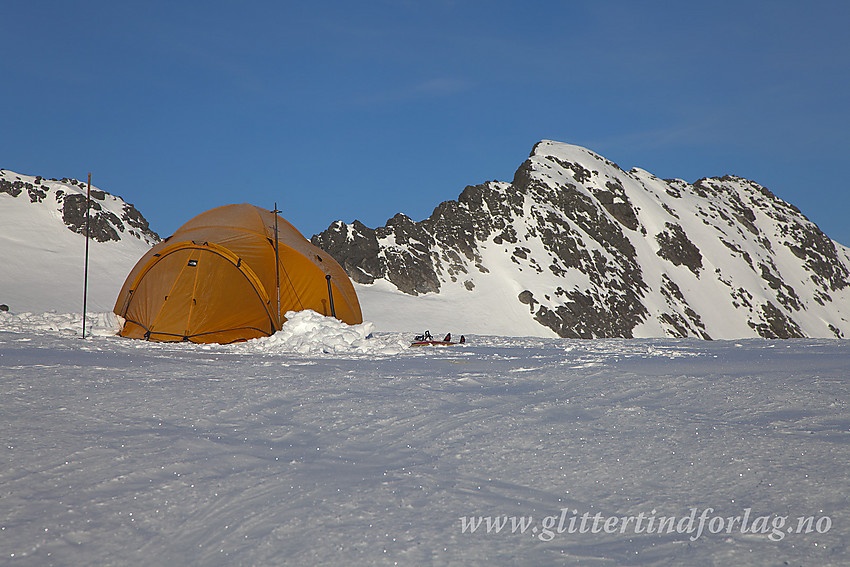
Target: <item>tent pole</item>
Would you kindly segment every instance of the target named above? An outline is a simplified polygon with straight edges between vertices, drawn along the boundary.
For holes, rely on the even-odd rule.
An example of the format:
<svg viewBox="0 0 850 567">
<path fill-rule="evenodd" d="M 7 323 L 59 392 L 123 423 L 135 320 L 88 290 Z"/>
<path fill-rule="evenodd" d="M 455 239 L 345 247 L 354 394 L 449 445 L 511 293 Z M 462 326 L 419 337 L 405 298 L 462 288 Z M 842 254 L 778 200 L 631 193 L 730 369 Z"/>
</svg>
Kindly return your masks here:
<svg viewBox="0 0 850 567">
<path fill-rule="evenodd" d="M 331 282 L 331 275 L 327 274 L 326 279 L 328 288 L 329 304 L 330 302 L 331 313 L 333 317 L 336 317 L 332 291 Z"/>
<path fill-rule="evenodd" d="M 278 215 L 281 211 L 277 209 L 277 204 L 275 201 L 274 208 L 274 240 L 276 276 L 276 312 L 278 315 L 278 323 L 279 327 L 282 327 L 280 309 L 280 289 L 279 266 L 278 235 Z"/>
<path fill-rule="evenodd" d="M 85 339 L 86 325 L 87 299 L 87 280 L 88 272 L 89 250 L 89 229 L 90 207 L 91 173 L 88 174 L 87 190 L 86 207 L 85 254 L 84 272 L 83 301 L 82 326 L 82 338 Z"/>
</svg>

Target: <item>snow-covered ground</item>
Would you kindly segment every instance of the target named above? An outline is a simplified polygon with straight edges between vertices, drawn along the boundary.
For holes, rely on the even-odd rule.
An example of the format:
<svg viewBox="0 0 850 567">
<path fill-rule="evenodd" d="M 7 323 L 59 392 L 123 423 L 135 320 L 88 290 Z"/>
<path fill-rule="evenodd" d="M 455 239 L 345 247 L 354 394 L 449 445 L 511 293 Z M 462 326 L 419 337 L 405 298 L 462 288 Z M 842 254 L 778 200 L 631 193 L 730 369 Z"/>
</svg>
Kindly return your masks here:
<svg viewBox="0 0 850 567">
<path fill-rule="evenodd" d="M 522 336 L 555 337 L 555 333 L 550 329 L 541 325 L 528 316 L 528 308 L 516 300 L 516 293 L 510 294 L 505 292 L 506 281 L 495 279 L 485 281 L 475 301 L 470 301 L 466 290 L 459 286 L 447 286 L 440 294 L 432 293 L 415 296 L 403 293 L 390 283 L 382 279 L 368 285 L 353 283 L 365 317 L 377 324 L 382 330 L 399 332 L 442 328 L 445 332 L 466 333 L 484 333 L 502 336 Z M 494 314 L 493 304 L 500 306 L 498 313 Z"/>
<path fill-rule="evenodd" d="M 850 342 L 833 340 L 575 340 L 473 336 L 466 345 L 446 348 L 401 348 L 411 336 L 376 332 L 368 325 L 346 328 L 308 314 L 291 318 L 286 342 L 272 338 L 228 346 L 148 343 L 110 336 L 117 320 L 105 314 L 92 321 L 93 338 L 78 337 L 79 316 L 0 314 L 0 564 L 17 565 L 696 565 L 846 565 L 850 560 L 850 469 Z M 509 523 L 498 533 L 487 533 L 484 517 Z M 662 517 L 675 519 L 673 531 L 658 530 Z M 435 335 L 460 329 L 430 328 Z"/>
</svg>

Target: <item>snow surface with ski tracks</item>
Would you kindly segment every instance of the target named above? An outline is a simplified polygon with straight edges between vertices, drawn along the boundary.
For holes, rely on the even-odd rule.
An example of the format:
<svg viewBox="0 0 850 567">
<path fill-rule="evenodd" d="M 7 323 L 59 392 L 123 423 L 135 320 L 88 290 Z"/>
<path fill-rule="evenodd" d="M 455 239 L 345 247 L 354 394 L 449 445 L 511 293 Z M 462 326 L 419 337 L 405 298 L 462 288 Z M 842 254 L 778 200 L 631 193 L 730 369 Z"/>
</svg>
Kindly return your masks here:
<svg viewBox="0 0 850 567">
<path fill-rule="evenodd" d="M 79 316 L 0 314 L 0 427 L 0 565 L 566 565 L 843 565 L 848 564 L 850 457 L 850 342 L 826 339 L 707 341 L 693 339 L 577 340 L 472 336 L 465 345 L 408 349 L 410 336 L 341 325 L 309 313 L 293 317 L 281 336 L 228 346 L 150 343 L 113 337 L 115 317 L 104 313 L 92 321 L 93 338 L 78 336 Z M 546 517 L 686 517 L 710 508 L 712 517 L 788 517 L 780 530 L 703 532 L 638 533 L 633 529 L 579 533 L 543 528 Z M 526 531 L 468 529 L 470 519 L 530 518 Z M 820 528 L 796 534 L 797 517 L 812 517 Z"/>
</svg>

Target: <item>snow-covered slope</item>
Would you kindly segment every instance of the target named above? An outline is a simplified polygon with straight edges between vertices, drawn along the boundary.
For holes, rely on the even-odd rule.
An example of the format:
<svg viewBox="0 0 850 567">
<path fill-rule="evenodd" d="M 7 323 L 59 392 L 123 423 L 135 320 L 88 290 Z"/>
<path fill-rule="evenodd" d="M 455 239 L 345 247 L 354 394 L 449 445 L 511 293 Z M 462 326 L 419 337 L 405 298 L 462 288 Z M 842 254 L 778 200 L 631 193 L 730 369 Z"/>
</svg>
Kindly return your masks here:
<svg viewBox="0 0 850 567">
<path fill-rule="evenodd" d="M 801 565 L 840 566 L 850 565 L 850 470 L 846 465 L 850 431 L 849 342 L 824 339 L 713 341 L 691 339 L 577 340 L 473 336 L 463 347 L 406 349 L 393 355 L 379 355 L 399 337 L 391 334 L 351 341 L 349 351 L 334 355 L 344 338 L 309 326 L 305 317 L 285 345 L 263 339 L 232 345 L 163 344 L 101 336 L 88 339 L 20 326 L 20 333 L 0 328 L 0 566 L 72 566 L 472 565 L 727 566 Z M 376 341 L 379 349 L 361 354 L 368 341 Z M 524 520 L 520 530 L 512 529 L 510 518 Z M 332 348 L 304 349 L 302 341 Z M 500 523 L 499 532 L 486 528 L 491 519 Z"/>
<path fill-rule="evenodd" d="M 0 170 L 0 245 L 3 266 L 0 270 L 0 302 L 14 312 L 82 312 L 85 245 L 85 214 L 86 184 L 73 179 L 51 180 Z M 111 310 L 124 279 L 136 261 L 160 238 L 149 229 L 147 221 L 133 206 L 114 196 L 93 187 L 90 227 L 88 310 L 106 312 Z"/>
<path fill-rule="evenodd" d="M 400 213 L 375 230 L 358 223 L 336 222 L 312 241 L 335 256 L 356 283 L 364 313 L 389 331 L 424 327 L 487 334 L 577 337 L 676 337 L 729 338 L 850 337 L 850 250 L 829 239 L 797 209 L 754 182 L 731 176 L 703 179 L 691 184 L 681 180 L 662 180 L 641 169 L 626 170 L 585 148 L 544 140 L 534 147 L 510 183 L 494 181 L 464 189 L 457 201 L 442 202 L 430 217 L 417 223 Z"/>
</svg>

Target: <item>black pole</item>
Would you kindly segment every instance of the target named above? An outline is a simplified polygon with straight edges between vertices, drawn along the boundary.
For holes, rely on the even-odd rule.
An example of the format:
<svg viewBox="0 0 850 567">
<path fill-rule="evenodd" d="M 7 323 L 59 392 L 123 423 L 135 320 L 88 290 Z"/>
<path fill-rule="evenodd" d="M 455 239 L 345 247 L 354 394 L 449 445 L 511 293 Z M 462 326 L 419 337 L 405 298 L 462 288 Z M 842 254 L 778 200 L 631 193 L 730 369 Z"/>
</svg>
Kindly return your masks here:
<svg viewBox="0 0 850 567">
<path fill-rule="evenodd" d="M 82 338 L 85 339 L 86 316 L 87 306 L 87 280 L 89 253 L 89 229 L 91 177 L 91 172 L 88 175 L 87 191 L 86 208 L 85 252 L 84 275 L 83 303 L 82 324 Z"/>
<path fill-rule="evenodd" d="M 333 296 L 331 282 L 331 275 L 326 275 L 327 284 L 328 288 L 329 304 L 330 302 L 331 313 L 333 317 L 336 317 Z"/>
<path fill-rule="evenodd" d="M 278 213 L 282 212 L 278 210 L 276 202 L 275 203 L 273 212 L 274 216 L 274 240 L 276 275 L 276 311 L 278 315 L 278 323 L 279 327 L 282 327 L 280 320 L 281 320 L 280 307 L 280 289 L 279 266 L 278 235 Z"/>
</svg>

